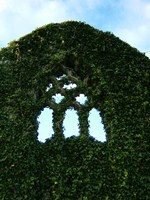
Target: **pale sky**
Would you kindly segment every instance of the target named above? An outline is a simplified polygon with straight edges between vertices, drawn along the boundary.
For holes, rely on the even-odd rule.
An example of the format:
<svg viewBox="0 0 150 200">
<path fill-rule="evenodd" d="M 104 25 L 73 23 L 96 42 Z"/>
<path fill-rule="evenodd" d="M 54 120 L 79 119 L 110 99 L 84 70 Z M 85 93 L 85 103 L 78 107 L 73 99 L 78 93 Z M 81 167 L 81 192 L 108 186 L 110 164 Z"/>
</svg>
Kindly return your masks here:
<svg viewBox="0 0 150 200">
<path fill-rule="evenodd" d="M 0 48 L 6 46 L 9 42 L 27 34 L 39 27 L 50 23 L 67 21 L 72 20 L 82 21 L 90 25 L 103 31 L 108 31 L 119 37 L 119 38 L 128 43 L 142 52 L 146 52 L 146 56 L 150 57 L 150 4 L 150 0 L 0 0 Z"/>
<path fill-rule="evenodd" d="M 95 27 L 104 31 L 109 31 L 113 33 L 121 39 L 127 42 L 131 45 L 139 49 L 140 51 L 145 52 L 150 51 L 150 38 L 149 40 L 150 32 L 150 0 L 81 0 L 23 0 L 0 0 L 0 47 L 4 47 L 11 41 L 17 39 L 22 36 L 43 25 L 55 22 L 61 22 L 71 20 L 83 21 Z"/>
</svg>

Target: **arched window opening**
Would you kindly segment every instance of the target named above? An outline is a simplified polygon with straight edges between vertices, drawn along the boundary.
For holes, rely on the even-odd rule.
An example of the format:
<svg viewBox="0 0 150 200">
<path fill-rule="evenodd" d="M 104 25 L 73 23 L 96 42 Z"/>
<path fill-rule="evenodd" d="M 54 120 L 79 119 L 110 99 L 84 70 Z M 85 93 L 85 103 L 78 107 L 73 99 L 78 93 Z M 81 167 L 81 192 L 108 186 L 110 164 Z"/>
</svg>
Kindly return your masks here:
<svg viewBox="0 0 150 200">
<path fill-rule="evenodd" d="M 43 109 L 41 113 L 37 118 L 37 120 L 39 124 L 38 131 L 38 141 L 39 141 L 44 143 L 46 139 L 51 138 L 51 137 L 54 133 L 52 126 L 52 114 L 53 110 L 46 107 L 46 108 Z"/>
<path fill-rule="evenodd" d="M 88 121 L 89 119 L 89 134 L 97 140 L 103 142 L 107 141 L 106 140 L 106 133 L 104 129 L 104 127 L 102 123 L 102 119 L 101 119 L 99 111 L 94 108 L 90 111 Z"/>
<path fill-rule="evenodd" d="M 39 122 L 38 133 L 38 139 L 39 141 L 44 143 L 46 139 L 51 138 L 52 135 L 55 134 L 52 127 L 53 127 L 53 115 L 52 117 L 53 110 L 47 107 L 42 110 L 41 114 L 37 117 L 37 121 Z M 103 126 L 101 117 L 100 116 L 99 111 L 94 108 L 89 112 L 88 122 L 89 124 L 89 134 L 97 140 L 103 142 L 107 141 L 106 140 L 106 133 Z M 70 108 L 72 109 L 67 109 L 65 113 L 65 117 L 63 123 L 63 129 L 64 127 L 63 133 L 66 138 L 69 137 L 74 136 L 72 135 L 78 136 L 80 135 L 79 124 L 79 117 L 76 110 L 73 109 L 75 108 Z"/>
<path fill-rule="evenodd" d="M 72 135 L 79 136 L 79 128 L 78 126 L 79 122 L 77 113 L 72 107 L 71 109 L 67 109 L 65 113 L 65 118 L 63 122 L 64 132 L 64 134 L 66 138 L 69 137 L 74 136 Z"/>
</svg>

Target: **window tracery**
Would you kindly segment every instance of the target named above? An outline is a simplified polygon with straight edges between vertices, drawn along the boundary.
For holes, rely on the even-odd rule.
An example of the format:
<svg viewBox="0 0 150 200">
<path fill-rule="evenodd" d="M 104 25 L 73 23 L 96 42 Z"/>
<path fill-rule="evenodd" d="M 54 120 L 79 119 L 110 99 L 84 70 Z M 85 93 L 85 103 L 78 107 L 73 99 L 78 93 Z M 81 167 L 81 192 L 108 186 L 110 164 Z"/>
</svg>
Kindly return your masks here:
<svg viewBox="0 0 150 200">
<path fill-rule="evenodd" d="M 50 76 L 49 79 L 50 82 L 45 91 L 47 97 L 46 102 L 46 107 L 47 107 L 53 110 L 52 115 L 52 126 L 54 133 L 54 134 L 58 134 L 62 136 L 64 135 L 64 122 L 67 110 L 74 110 L 76 113 L 78 117 L 79 125 L 78 123 L 79 134 L 88 136 L 89 134 L 90 126 L 89 121 L 89 117 L 90 113 L 93 108 L 93 102 L 91 101 L 91 97 L 89 98 L 87 94 L 88 94 L 88 90 L 87 86 L 88 76 L 82 81 L 81 80 L 76 74 L 74 71 L 69 69 L 65 68 L 64 73 L 59 76 Z"/>
</svg>

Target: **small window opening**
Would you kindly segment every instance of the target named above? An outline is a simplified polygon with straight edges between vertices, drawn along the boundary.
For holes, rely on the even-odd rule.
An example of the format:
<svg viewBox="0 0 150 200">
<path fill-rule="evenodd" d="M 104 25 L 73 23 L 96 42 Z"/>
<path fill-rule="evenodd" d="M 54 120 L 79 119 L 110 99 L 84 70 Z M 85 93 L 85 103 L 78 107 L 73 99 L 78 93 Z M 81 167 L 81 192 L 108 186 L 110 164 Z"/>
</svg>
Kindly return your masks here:
<svg viewBox="0 0 150 200">
<path fill-rule="evenodd" d="M 88 99 L 87 96 L 83 95 L 85 94 L 80 94 L 80 95 L 76 97 L 76 101 L 82 105 L 84 105 Z"/>
<path fill-rule="evenodd" d="M 56 93 L 56 94 L 52 96 L 52 100 L 53 99 L 55 103 L 59 104 L 65 97 L 59 93 Z"/>
<path fill-rule="evenodd" d="M 79 125 L 78 127 L 79 122 L 77 113 L 73 108 L 71 109 L 67 109 L 65 113 L 65 118 L 63 124 L 64 130 L 64 134 L 66 138 L 69 137 L 74 136 L 72 135 L 79 136 Z"/>
<path fill-rule="evenodd" d="M 78 86 L 76 84 L 71 82 L 70 80 L 69 83 L 70 84 L 64 84 L 63 88 L 66 89 L 70 90 L 71 89 L 76 88 Z"/>
<path fill-rule="evenodd" d="M 101 119 L 99 111 L 94 108 L 90 111 L 88 121 L 89 119 L 89 134 L 93 137 L 99 141 L 104 142 L 106 141 L 106 133 L 104 129 L 104 125 L 102 123 L 102 117 Z"/>
<path fill-rule="evenodd" d="M 47 92 L 53 87 L 52 83 L 50 83 L 46 89 L 46 93 Z"/>
<path fill-rule="evenodd" d="M 63 79 L 64 78 L 68 76 L 66 74 L 62 74 L 64 75 L 57 77 L 57 79 L 58 81 Z"/>
<path fill-rule="evenodd" d="M 38 133 L 38 139 L 39 141 L 44 143 L 46 139 L 51 138 L 51 137 L 54 133 L 52 126 L 52 114 L 53 110 L 48 108 L 44 108 L 40 115 L 37 118 L 38 124 L 39 122 Z"/>
</svg>

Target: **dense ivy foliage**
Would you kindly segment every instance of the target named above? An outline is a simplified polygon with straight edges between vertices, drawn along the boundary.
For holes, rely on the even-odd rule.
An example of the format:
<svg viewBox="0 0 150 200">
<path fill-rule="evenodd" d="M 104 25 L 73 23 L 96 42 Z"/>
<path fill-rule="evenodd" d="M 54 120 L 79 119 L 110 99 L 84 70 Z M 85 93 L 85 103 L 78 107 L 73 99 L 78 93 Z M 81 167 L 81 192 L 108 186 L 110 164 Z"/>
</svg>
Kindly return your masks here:
<svg viewBox="0 0 150 200">
<path fill-rule="evenodd" d="M 136 49 L 121 40 L 110 33 L 97 30 L 90 26 L 80 22 L 72 21 L 58 24 L 51 24 L 40 28 L 14 42 L 10 43 L 9 46 L 0 50 L 0 76 L 1 88 L 0 105 L 1 109 L 0 146 L 0 199 L 5 200 L 44 200 L 48 199 L 61 200 L 96 200 L 100 199 L 105 200 L 145 200 L 150 198 L 150 86 L 150 59 Z M 79 110 L 81 128 L 79 137 L 64 138 L 61 124 L 64 117 L 63 113 L 66 109 L 66 102 L 62 102 L 61 106 L 56 106 L 51 104 L 49 100 L 52 94 L 56 91 L 60 93 L 60 88 L 55 85 L 53 90 L 49 92 L 45 92 L 50 83 L 53 83 L 53 78 L 62 76 L 65 73 L 69 74 L 71 70 L 72 75 L 78 86 L 74 93 L 83 92 L 88 98 L 90 103 L 85 106 L 83 110 Z M 107 134 L 107 142 L 103 143 L 97 141 L 90 137 L 86 134 L 88 125 L 86 120 L 87 112 L 92 106 L 100 111 Z M 50 107 L 53 106 L 54 112 L 53 119 L 55 135 L 43 144 L 37 141 L 37 130 L 38 128 L 37 117 L 44 107 Z M 73 102 L 71 99 L 68 107 L 72 106 Z M 65 95 L 72 96 L 69 90 Z"/>
</svg>

